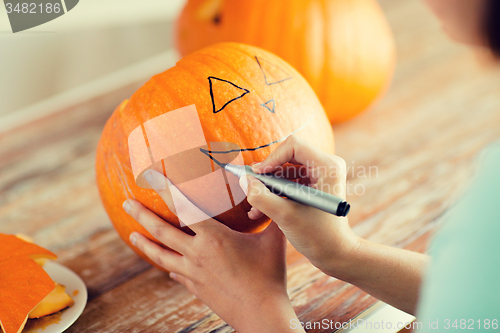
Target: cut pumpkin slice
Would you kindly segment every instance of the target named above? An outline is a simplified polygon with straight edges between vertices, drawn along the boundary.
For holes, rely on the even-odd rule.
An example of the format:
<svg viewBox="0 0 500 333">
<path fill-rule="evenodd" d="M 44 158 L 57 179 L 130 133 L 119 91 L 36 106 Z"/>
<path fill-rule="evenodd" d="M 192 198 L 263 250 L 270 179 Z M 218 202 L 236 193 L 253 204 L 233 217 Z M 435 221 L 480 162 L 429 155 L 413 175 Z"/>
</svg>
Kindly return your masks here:
<svg viewBox="0 0 500 333">
<path fill-rule="evenodd" d="M 56 255 L 49 251 L 41 247 L 21 239 L 13 235 L 0 234 L 0 327 L 4 333 L 18 333 L 22 331 L 27 320 L 29 314 L 56 286 L 50 277 L 35 260 L 48 259 L 57 259 Z"/>
<path fill-rule="evenodd" d="M 26 322 L 29 313 L 55 288 L 55 284 L 45 271 L 29 257 L 14 257 L 0 261 L 0 324 L 4 333 L 16 333 L 21 332 Z"/>
<path fill-rule="evenodd" d="M 34 239 L 31 237 L 27 235 L 21 233 L 17 233 L 16 235 L 15 233 L 15 236 L 29 243 L 34 243 Z"/>
<path fill-rule="evenodd" d="M 21 239 L 14 235 L 0 234 L 0 262 L 6 259 L 16 257 L 27 256 L 33 259 L 47 258 L 48 259 L 54 260 L 58 257 L 54 253 L 35 244 L 27 242 Z"/>
<path fill-rule="evenodd" d="M 50 260 L 52 259 L 53 261 L 53 258 L 37 257 L 39 258 L 34 258 L 34 261 L 42 267 Z M 34 239 L 24 234 L 19 233 L 14 235 L 16 236 L 16 237 L 29 243 L 34 243 Z"/>
<path fill-rule="evenodd" d="M 56 288 L 49 294 L 31 311 L 29 315 L 29 319 L 38 318 L 49 315 L 53 314 L 71 306 L 75 303 L 70 296 L 65 292 L 65 286 L 56 283 Z"/>
</svg>

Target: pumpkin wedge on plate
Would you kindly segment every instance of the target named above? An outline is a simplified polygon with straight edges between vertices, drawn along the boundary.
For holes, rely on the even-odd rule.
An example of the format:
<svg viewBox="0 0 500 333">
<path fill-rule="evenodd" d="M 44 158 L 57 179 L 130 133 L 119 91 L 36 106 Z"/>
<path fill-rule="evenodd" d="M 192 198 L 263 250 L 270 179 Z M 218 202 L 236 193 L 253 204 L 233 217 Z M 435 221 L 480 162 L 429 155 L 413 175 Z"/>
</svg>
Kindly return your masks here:
<svg viewBox="0 0 500 333">
<path fill-rule="evenodd" d="M 4 333 L 17 333 L 21 332 L 29 318 L 45 316 L 59 311 L 72 305 L 73 301 L 60 285 L 56 284 L 42 268 L 43 263 L 47 260 L 53 260 L 57 258 L 55 254 L 33 243 L 24 236 L 19 237 L 12 235 L 0 234 L 0 280 L 0 327 Z M 30 313 L 36 310 L 33 317 Z"/>
</svg>

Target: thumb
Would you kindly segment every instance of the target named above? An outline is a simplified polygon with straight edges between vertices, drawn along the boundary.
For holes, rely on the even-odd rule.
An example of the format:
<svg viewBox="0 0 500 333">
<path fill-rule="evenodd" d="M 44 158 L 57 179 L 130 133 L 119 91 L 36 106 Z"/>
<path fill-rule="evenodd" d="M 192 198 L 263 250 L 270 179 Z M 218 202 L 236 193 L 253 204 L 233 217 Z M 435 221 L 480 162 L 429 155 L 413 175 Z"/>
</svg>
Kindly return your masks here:
<svg viewBox="0 0 500 333">
<path fill-rule="evenodd" d="M 290 200 L 281 197 L 273 193 L 261 182 L 257 179 L 251 176 L 247 176 L 246 182 L 248 183 L 247 200 L 250 205 L 269 217 L 281 227 L 280 223 L 286 223 L 286 217 L 291 216 L 296 213 L 298 209 L 300 209 L 302 205 Z"/>
<path fill-rule="evenodd" d="M 330 223 L 309 223 L 308 221 L 314 220 L 318 213 L 322 214 L 326 214 L 312 207 L 309 207 L 288 199 L 280 197 L 271 192 L 262 182 L 248 175 L 248 194 L 247 198 L 248 202 L 273 220 L 272 225 L 268 226 L 270 238 L 275 236 L 278 231 L 274 229 L 278 227 L 280 230 L 293 245 L 299 248 L 303 248 L 303 244 L 308 243 L 307 239 L 313 239 L 315 235 L 320 235 L 325 233 L 325 226 Z"/>
<path fill-rule="evenodd" d="M 262 238 L 264 246 L 270 251 L 275 252 L 273 251 L 278 251 L 282 252 L 284 256 L 286 256 L 287 238 L 278 225 L 272 220 L 270 224 L 262 233 Z"/>
</svg>

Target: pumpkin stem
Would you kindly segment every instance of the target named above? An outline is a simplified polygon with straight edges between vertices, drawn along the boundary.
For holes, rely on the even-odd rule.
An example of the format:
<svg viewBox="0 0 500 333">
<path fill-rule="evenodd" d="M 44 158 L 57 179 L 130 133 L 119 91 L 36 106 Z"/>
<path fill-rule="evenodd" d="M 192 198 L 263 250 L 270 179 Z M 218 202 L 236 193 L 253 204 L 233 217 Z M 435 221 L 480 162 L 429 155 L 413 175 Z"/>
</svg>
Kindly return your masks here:
<svg viewBox="0 0 500 333">
<path fill-rule="evenodd" d="M 218 13 L 212 18 L 212 22 L 217 25 L 221 22 L 221 15 L 222 14 Z"/>
<path fill-rule="evenodd" d="M 207 0 L 202 3 L 199 7 L 197 11 L 197 15 L 200 20 L 211 21 L 215 24 L 220 24 L 221 20 L 221 16 L 222 8 L 224 0 Z"/>
</svg>

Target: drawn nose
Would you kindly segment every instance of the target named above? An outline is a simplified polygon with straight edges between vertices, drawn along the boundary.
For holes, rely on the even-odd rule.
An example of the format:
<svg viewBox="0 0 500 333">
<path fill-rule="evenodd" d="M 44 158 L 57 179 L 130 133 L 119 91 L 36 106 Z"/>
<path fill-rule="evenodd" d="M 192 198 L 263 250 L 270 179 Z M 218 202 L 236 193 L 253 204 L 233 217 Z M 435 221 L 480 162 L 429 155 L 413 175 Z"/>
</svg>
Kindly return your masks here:
<svg viewBox="0 0 500 333">
<path fill-rule="evenodd" d="M 275 113 L 275 103 L 274 99 L 271 99 L 266 102 L 261 104 L 261 106 L 262 106 L 266 109 L 272 113 Z"/>
</svg>

